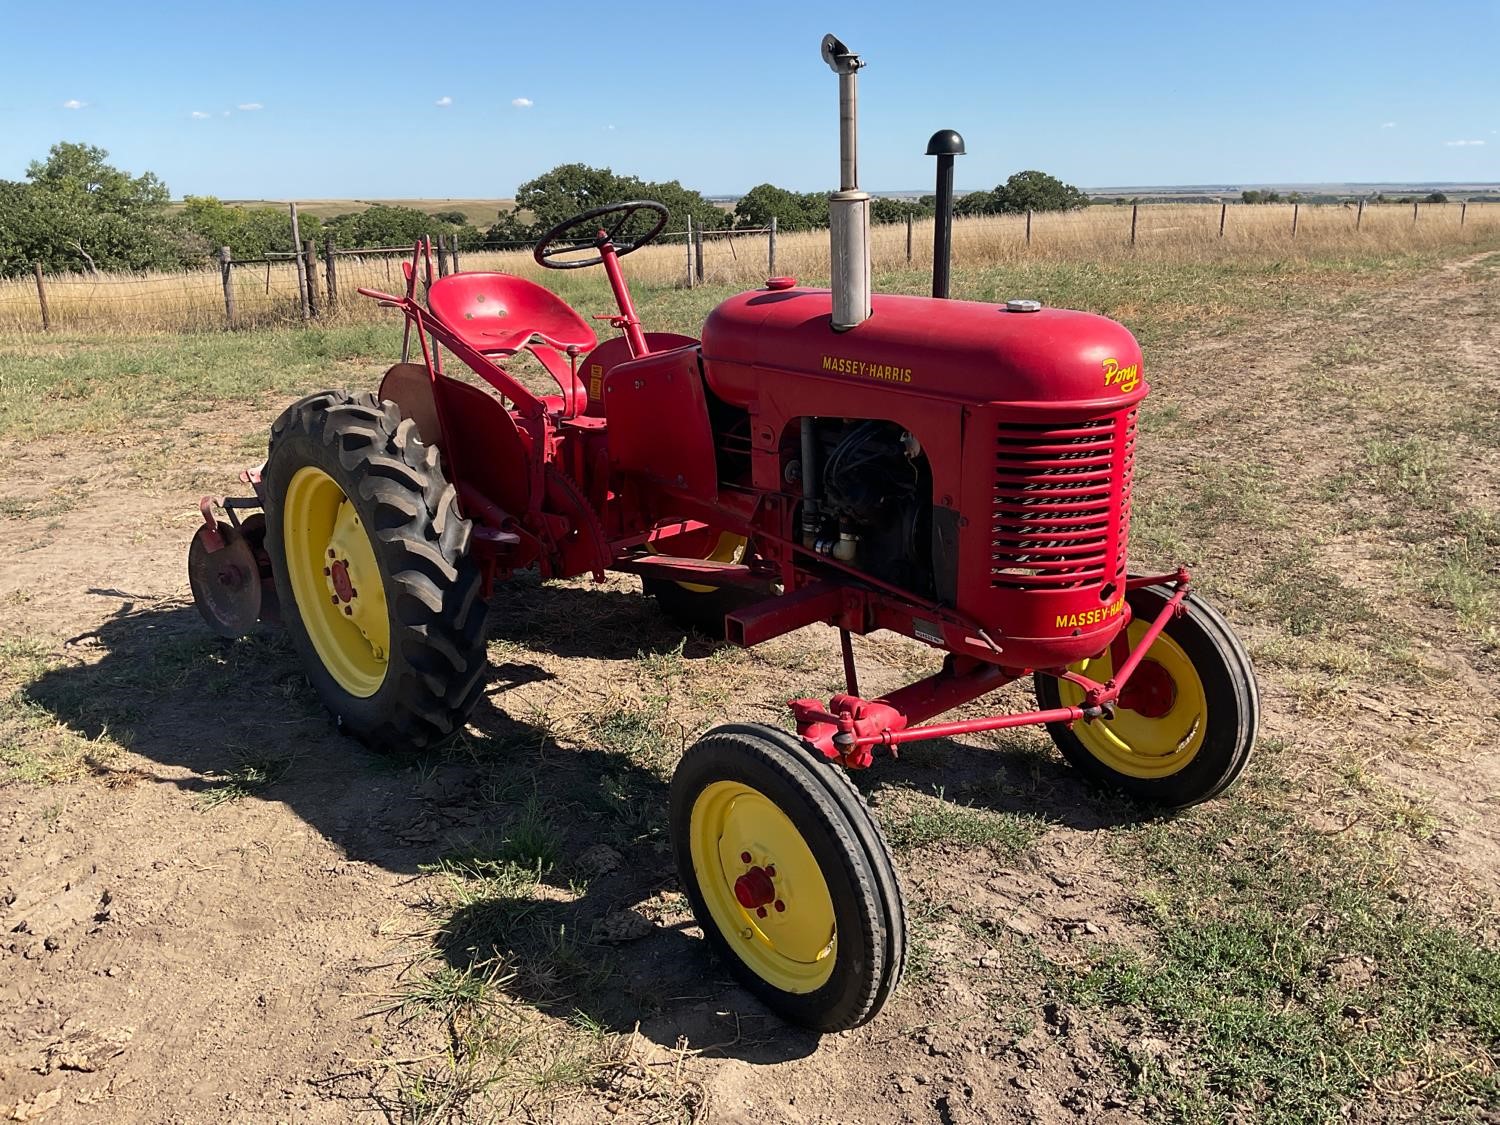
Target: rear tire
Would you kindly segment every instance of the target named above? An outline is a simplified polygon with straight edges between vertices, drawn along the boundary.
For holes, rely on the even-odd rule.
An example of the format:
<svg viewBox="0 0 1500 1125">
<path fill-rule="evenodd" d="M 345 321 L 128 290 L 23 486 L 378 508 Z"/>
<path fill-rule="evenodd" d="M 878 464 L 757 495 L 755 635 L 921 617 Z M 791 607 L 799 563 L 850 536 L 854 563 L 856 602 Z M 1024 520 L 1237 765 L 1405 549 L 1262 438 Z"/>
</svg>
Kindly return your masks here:
<svg viewBox="0 0 1500 1125">
<path fill-rule="evenodd" d="M 458 515 L 455 489 L 443 476 L 437 449 L 423 444 L 412 421 L 402 419 L 398 408 L 371 395 L 326 391 L 295 402 L 274 423 L 262 478 L 267 516 L 265 542 L 287 630 L 315 690 L 342 730 L 378 751 L 409 751 L 432 747 L 460 730 L 483 688 L 486 659 L 481 575 L 468 550 L 472 524 Z M 347 568 L 331 578 L 324 562 Z"/>
<path fill-rule="evenodd" d="M 825 1033 L 853 1028 L 873 1018 L 892 995 L 904 966 L 907 934 L 902 893 L 883 833 L 843 770 L 816 755 L 792 734 L 757 724 L 736 724 L 715 728 L 686 752 L 673 775 L 670 800 L 672 843 L 682 885 L 709 943 L 739 981 L 787 1021 Z"/>
<path fill-rule="evenodd" d="M 1090 780 L 1164 809 L 1184 808 L 1218 796 L 1239 776 L 1250 758 L 1259 721 L 1258 690 L 1249 656 L 1226 620 L 1202 599 L 1190 594 L 1182 604 L 1183 612 L 1171 618 L 1131 680 L 1113 718 L 1067 724 L 1047 724 L 1047 730 L 1064 757 Z M 1130 591 L 1127 597 L 1132 613 L 1131 637 L 1142 633 L 1172 595 L 1166 587 L 1152 586 Z M 1039 672 L 1035 677 L 1036 696 L 1041 709 L 1080 705 L 1084 689 Z M 1071 667 L 1101 683 L 1113 672 L 1108 651 L 1100 657 Z M 1136 686 L 1139 711 L 1126 706 Z M 1154 678 L 1155 697 L 1142 690 Z"/>
</svg>

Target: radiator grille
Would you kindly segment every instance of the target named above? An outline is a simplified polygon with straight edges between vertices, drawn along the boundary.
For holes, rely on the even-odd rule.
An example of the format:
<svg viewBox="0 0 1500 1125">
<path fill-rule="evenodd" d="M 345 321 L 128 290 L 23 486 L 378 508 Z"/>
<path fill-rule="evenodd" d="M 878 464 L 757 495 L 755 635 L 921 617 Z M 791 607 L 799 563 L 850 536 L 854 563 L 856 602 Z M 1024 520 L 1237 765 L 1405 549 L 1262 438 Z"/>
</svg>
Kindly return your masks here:
<svg viewBox="0 0 1500 1125">
<path fill-rule="evenodd" d="M 1129 522 L 1129 488 L 1135 441 L 1135 411 L 1125 416 L 1069 423 L 1003 423 L 997 426 L 991 545 L 991 582 L 994 587 L 1020 589 L 1064 589 L 1114 579 L 1123 574 Z"/>
</svg>

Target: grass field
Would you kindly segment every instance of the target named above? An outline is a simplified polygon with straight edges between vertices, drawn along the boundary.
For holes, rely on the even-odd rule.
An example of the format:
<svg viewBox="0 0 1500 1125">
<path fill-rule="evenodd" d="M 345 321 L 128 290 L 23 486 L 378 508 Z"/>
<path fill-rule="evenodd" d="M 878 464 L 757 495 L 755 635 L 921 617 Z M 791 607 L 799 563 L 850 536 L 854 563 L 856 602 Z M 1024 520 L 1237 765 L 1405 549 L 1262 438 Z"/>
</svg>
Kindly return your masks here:
<svg viewBox="0 0 1500 1125">
<path fill-rule="evenodd" d="M 279 632 L 218 642 L 186 606 L 181 564 L 199 492 L 229 489 L 235 468 L 261 459 L 268 422 L 291 398 L 325 385 L 371 386 L 400 344 L 390 319 L 243 333 L 31 332 L 0 339 L 0 603 L 0 858 L 10 1003 L 0 1009 L 0 1110 L 61 1092 L 49 1120 L 186 1118 L 636 1121 L 1493 1122 L 1500 1095 L 1500 772 L 1492 747 L 1500 647 L 1500 411 L 1486 388 L 1500 359 L 1500 230 L 1476 224 L 1462 240 L 1427 235 L 1417 232 L 1259 244 L 1203 255 L 1204 242 L 1065 254 L 1009 247 L 977 265 L 984 237 L 1014 239 L 1014 227 L 963 227 L 954 292 L 983 300 L 1022 295 L 1119 316 L 1143 340 L 1153 392 L 1144 409 L 1132 549 L 1141 568 L 1184 562 L 1249 643 L 1261 682 L 1266 716 L 1257 759 L 1224 800 L 1165 819 L 1080 784 L 1037 732 L 1006 732 L 914 747 L 858 779 L 891 837 L 910 901 L 913 948 L 906 981 L 880 1021 L 823 1042 L 782 1027 L 725 979 L 692 929 L 664 847 L 665 780 L 685 743 L 727 718 L 777 722 L 784 699 L 837 687 L 837 645 L 816 629 L 746 652 L 673 631 L 631 581 L 508 584 L 497 592 L 490 616 L 491 686 L 470 730 L 448 751 L 410 764 L 375 759 L 332 732 Z M 688 332 L 736 285 L 728 274 L 689 292 L 643 251 L 638 305 L 649 327 Z M 874 636 L 857 647 L 868 683 L 884 691 L 931 664 L 923 647 Z M 922 292 L 927 276 L 877 247 L 880 289 Z M 590 312 L 609 307 L 600 279 L 563 273 L 564 295 Z"/>
<path fill-rule="evenodd" d="M 953 243 L 954 269 L 981 277 L 995 266 L 1020 267 L 1046 264 L 1217 267 L 1252 269 L 1272 280 L 1308 261 L 1366 260 L 1383 255 L 1426 254 L 1481 247 L 1500 230 L 1500 204 L 1423 204 L 1414 223 L 1410 205 L 1367 206 L 1361 218 L 1354 209 L 1335 205 L 1300 207 L 1294 239 L 1292 206 L 1234 206 L 1227 211 L 1224 237 L 1219 236 L 1220 209 L 1215 205 L 1142 205 L 1131 245 L 1132 209 L 1102 204 L 1077 212 L 1034 215 L 1029 245 L 1024 215 L 956 220 Z M 126 333 L 223 328 L 226 320 L 222 281 L 218 268 L 184 273 L 53 277 L 46 282 L 53 328 Z M 239 266 L 234 272 L 237 326 L 289 325 L 301 317 L 295 268 L 284 264 Z M 711 285 L 760 285 L 769 270 L 767 238 L 759 234 L 710 237 L 705 244 L 705 280 Z M 339 261 L 340 320 L 379 318 L 380 310 L 354 293 L 359 286 L 388 290 L 401 287 L 400 262 L 386 257 Z M 915 223 L 909 264 L 905 225 L 875 227 L 871 259 L 879 273 L 931 269 L 932 222 Z M 827 232 L 786 233 L 778 238 L 776 272 L 826 284 L 828 266 Z M 626 272 L 636 283 L 663 287 L 685 284 L 688 248 L 680 241 L 649 246 L 628 259 Z M 42 326 L 35 283 L 31 278 L 0 279 L 0 333 L 38 332 Z M 544 275 L 527 250 L 462 254 L 464 270 L 497 270 L 538 278 Z M 546 283 L 572 291 L 579 281 L 550 271 Z"/>
<path fill-rule="evenodd" d="M 323 219 L 330 219 L 344 214 L 361 212 L 375 204 L 406 207 L 431 213 L 458 211 L 466 216 L 467 221 L 485 230 L 496 221 L 500 212 L 514 210 L 514 200 L 507 198 L 477 199 L 412 199 L 368 200 L 349 199 L 315 200 L 298 203 L 299 213 L 314 215 Z M 288 203 L 284 201 L 239 199 L 225 199 L 226 205 L 274 207 L 284 209 Z"/>
</svg>

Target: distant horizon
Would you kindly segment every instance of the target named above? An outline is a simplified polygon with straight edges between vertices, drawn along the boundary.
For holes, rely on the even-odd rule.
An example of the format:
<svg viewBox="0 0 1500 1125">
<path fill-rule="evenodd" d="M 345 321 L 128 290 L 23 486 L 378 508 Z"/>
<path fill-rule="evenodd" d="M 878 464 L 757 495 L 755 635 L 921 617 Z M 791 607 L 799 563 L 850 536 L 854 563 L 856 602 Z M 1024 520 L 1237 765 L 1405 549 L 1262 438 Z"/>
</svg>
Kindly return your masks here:
<svg viewBox="0 0 1500 1125">
<path fill-rule="evenodd" d="M 1475 194 L 1500 194 L 1500 181 L 1377 180 L 1372 181 L 1238 182 L 1105 186 L 1099 187 L 1081 186 L 1080 190 L 1091 196 L 1134 195 L 1236 194 L 1245 191 L 1271 191 L 1329 195 L 1429 191 L 1457 192 Z M 276 198 L 253 196 L 214 196 L 227 205 L 282 204 L 317 205 L 339 202 L 367 205 L 396 202 L 415 203 L 514 202 L 514 196 L 416 196 L 412 195 L 374 196 L 333 195 L 318 197 Z M 913 197 L 934 193 L 934 186 L 919 188 L 865 188 L 871 196 L 888 198 Z M 710 202 L 731 202 L 742 198 L 749 189 L 736 193 L 699 192 Z M 955 186 L 955 196 L 991 190 L 991 187 Z M 171 200 L 175 205 L 185 202 L 184 196 Z"/>
</svg>

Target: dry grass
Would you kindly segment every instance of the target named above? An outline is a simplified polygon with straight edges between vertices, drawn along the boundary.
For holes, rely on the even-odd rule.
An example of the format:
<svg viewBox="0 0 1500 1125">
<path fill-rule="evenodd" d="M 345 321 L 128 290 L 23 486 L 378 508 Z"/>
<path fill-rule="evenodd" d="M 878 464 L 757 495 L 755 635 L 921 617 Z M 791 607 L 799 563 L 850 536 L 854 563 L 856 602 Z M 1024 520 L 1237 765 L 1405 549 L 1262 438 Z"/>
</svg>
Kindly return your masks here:
<svg viewBox="0 0 1500 1125">
<path fill-rule="evenodd" d="M 1407 205 L 1368 206 L 1356 231 L 1356 210 L 1339 205 L 1304 205 L 1298 210 L 1296 238 L 1292 238 L 1292 206 L 1231 206 L 1223 238 L 1218 233 L 1220 211 L 1217 205 L 1165 204 L 1140 207 L 1134 247 L 1130 244 L 1131 208 L 1102 204 L 1079 212 L 1036 214 L 1028 246 L 1024 215 L 958 220 L 954 228 L 954 264 L 960 270 L 1031 262 L 1278 263 L 1310 256 L 1360 256 L 1428 252 L 1480 245 L 1500 231 L 1500 204 L 1470 204 L 1462 227 L 1459 204 L 1422 204 L 1416 221 Z M 45 283 L 54 328 L 115 332 L 206 330 L 224 327 L 224 301 L 218 269 L 169 273 L 54 276 Z M 290 264 L 244 266 L 234 270 L 237 322 L 243 327 L 296 321 L 298 314 L 296 273 Z M 710 284 L 755 284 L 764 279 L 769 267 L 765 235 L 713 236 L 705 245 L 705 280 Z M 354 296 L 359 286 L 393 290 L 401 285 L 400 263 L 386 257 L 339 260 L 337 281 L 344 300 L 340 318 L 372 319 L 380 314 L 375 306 Z M 931 269 L 932 222 L 915 223 L 909 264 L 905 225 L 877 226 L 872 235 L 875 270 Z M 782 235 L 778 240 L 776 271 L 816 282 L 828 276 L 828 245 L 826 231 Z M 628 273 L 633 283 L 645 286 L 680 285 L 687 270 L 687 249 L 681 242 L 652 245 L 631 258 Z M 25 277 L 0 281 L 0 333 L 36 333 L 41 327 L 35 282 Z M 544 276 L 526 250 L 464 254 L 460 262 L 465 270 L 496 270 L 537 278 Z M 549 274 L 553 288 L 566 275 Z"/>
</svg>

